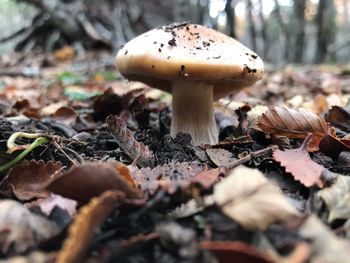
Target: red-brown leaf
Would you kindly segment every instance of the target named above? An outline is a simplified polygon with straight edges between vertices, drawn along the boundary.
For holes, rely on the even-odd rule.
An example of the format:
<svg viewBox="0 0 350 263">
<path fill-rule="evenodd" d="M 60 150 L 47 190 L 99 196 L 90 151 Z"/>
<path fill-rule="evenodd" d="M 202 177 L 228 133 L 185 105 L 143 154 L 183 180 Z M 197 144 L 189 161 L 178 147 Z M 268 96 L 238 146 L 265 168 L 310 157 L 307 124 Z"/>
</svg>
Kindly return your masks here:
<svg viewBox="0 0 350 263">
<path fill-rule="evenodd" d="M 306 147 L 308 139 L 306 139 L 303 143 L 300 148 L 282 151 L 278 149 L 273 152 L 273 158 L 283 166 L 287 172 L 291 173 L 295 180 L 299 181 L 308 188 L 314 185 L 318 185 L 321 189 L 324 184 L 321 178 L 321 174 L 325 169 L 324 167 L 312 161 L 307 151 Z"/>
<path fill-rule="evenodd" d="M 305 109 L 295 110 L 285 108 L 275 107 L 270 107 L 268 111 L 263 114 L 259 119 L 258 123 L 258 127 L 265 132 L 271 133 L 275 135 L 280 135 L 285 136 L 289 138 L 305 138 L 310 132 L 312 135 L 311 139 L 308 145 L 308 150 L 313 151 L 318 150 L 319 143 L 328 131 L 328 126 L 327 122 L 319 117 L 315 114 Z"/>
</svg>

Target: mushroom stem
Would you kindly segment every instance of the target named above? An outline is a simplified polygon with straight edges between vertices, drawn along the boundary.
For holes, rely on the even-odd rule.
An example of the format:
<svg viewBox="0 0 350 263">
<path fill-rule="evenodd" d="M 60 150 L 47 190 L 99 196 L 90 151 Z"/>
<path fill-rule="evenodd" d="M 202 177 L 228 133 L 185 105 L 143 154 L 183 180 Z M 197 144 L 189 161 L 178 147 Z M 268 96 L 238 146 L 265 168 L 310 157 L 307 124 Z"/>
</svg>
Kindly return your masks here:
<svg viewBox="0 0 350 263">
<path fill-rule="evenodd" d="M 172 91 L 173 95 L 173 100 L 172 104 L 173 110 L 171 128 L 171 136 L 175 137 L 177 133 L 182 132 L 188 133 L 192 136 L 192 145 L 209 144 L 216 144 L 218 141 L 218 133 L 214 116 L 213 103 L 213 86 L 197 82 L 184 81 L 174 82 Z"/>
</svg>

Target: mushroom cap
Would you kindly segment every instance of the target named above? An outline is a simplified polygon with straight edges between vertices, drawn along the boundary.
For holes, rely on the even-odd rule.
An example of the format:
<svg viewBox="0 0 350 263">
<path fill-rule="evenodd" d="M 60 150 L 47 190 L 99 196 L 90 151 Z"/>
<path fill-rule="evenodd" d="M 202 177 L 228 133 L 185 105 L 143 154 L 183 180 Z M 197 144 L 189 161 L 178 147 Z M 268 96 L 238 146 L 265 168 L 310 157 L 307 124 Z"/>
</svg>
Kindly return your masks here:
<svg viewBox="0 0 350 263">
<path fill-rule="evenodd" d="M 133 39 L 124 45 L 119 51 L 116 58 L 117 68 L 124 77 L 131 80 L 144 82 L 150 86 L 169 92 L 171 92 L 172 83 L 176 81 L 189 81 L 202 82 L 208 84 L 212 84 L 214 88 L 214 98 L 217 99 L 235 92 L 254 83 L 258 80 L 262 78 L 264 67 L 263 61 L 252 51 L 236 40 L 226 35 L 214 30 L 200 25 L 189 23 L 181 23 L 164 26 L 151 30 Z"/>
</svg>

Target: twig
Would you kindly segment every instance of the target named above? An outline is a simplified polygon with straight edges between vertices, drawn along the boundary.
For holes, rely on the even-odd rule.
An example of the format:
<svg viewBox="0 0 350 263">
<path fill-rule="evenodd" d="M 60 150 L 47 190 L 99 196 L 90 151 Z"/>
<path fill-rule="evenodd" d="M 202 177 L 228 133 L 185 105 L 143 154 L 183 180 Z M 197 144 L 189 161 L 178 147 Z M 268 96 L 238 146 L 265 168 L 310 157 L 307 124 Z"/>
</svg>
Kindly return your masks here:
<svg viewBox="0 0 350 263">
<path fill-rule="evenodd" d="M 237 166 L 245 163 L 255 158 L 266 155 L 271 155 L 274 150 L 278 149 L 278 146 L 274 145 L 264 149 L 253 152 L 244 157 L 233 161 L 228 163 L 229 164 L 225 165 L 225 168 L 230 169 L 232 169 Z"/>
</svg>

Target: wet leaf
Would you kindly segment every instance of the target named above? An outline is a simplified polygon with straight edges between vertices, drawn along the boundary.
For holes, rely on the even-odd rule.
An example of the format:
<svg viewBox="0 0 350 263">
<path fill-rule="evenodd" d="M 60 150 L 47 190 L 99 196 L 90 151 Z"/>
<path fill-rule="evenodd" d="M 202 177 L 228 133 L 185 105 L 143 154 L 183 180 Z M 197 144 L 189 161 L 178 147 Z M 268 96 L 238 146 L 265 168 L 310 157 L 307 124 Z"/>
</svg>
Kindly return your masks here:
<svg viewBox="0 0 350 263">
<path fill-rule="evenodd" d="M 64 197 L 84 203 L 89 201 L 93 197 L 99 196 L 104 192 L 110 190 L 117 190 L 124 193 L 126 197 L 131 199 L 142 198 L 142 191 L 137 187 L 137 183 L 133 180 L 128 168 L 123 163 L 112 162 L 114 163 L 87 163 L 79 166 L 75 166 L 48 185 L 47 189 Z"/>
<path fill-rule="evenodd" d="M 37 247 L 38 244 L 58 234 L 59 230 L 56 225 L 45 218 L 41 216 L 33 214 L 21 204 L 12 200 L 2 200 L 0 203 L 0 249 L 2 253 L 7 255 L 16 253 L 16 254 L 25 252 L 29 249 Z"/>
<path fill-rule="evenodd" d="M 350 245 L 349 241 L 341 239 L 334 234 L 329 228 L 325 226 L 319 218 L 314 215 L 310 215 L 306 220 L 300 228 L 299 233 L 302 237 L 309 239 L 311 242 L 312 255 L 310 261 L 312 263 L 316 263 L 320 262 L 325 263 L 345 263 L 349 262 L 350 254 Z"/>
<path fill-rule="evenodd" d="M 125 195 L 120 192 L 106 191 L 99 197 L 92 198 L 89 203 L 80 209 L 69 229 L 68 238 L 64 242 L 63 246 L 58 255 L 56 262 L 59 263 L 73 263 L 82 261 L 89 247 L 95 232 L 106 219 L 112 211 L 116 208 L 118 204 L 124 200 Z"/>
<path fill-rule="evenodd" d="M 45 163 L 42 159 L 38 161 L 34 160 L 29 161 L 25 160 L 21 163 L 12 168 L 7 176 L 1 183 L 1 187 L 5 190 L 7 185 L 11 188 L 14 194 L 18 199 L 23 200 L 29 200 L 35 198 L 47 197 L 49 193 L 45 189 L 48 184 L 53 180 L 59 176 L 62 169 L 62 166 L 60 162 L 50 162 Z"/>
<path fill-rule="evenodd" d="M 277 222 L 286 221 L 299 216 L 299 212 L 295 209 L 274 183 L 267 180 L 259 170 L 255 169 L 247 168 L 243 166 L 239 166 L 231 171 L 230 175 L 214 186 L 214 199 L 216 203 L 222 210 L 224 214 L 237 221 L 246 228 L 251 229 L 258 229 L 262 230 L 267 228 L 271 224 Z"/>
<path fill-rule="evenodd" d="M 280 135 L 285 136 L 289 138 L 305 138 L 310 132 L 312 135 L 311 140 L 308 145 L 308 150 L 313 151 L 318 150 L 319 141 L 320 142 L 327 132 L 328 126 L 326 122 L 315 114 L 310 111 L 304 109 L 294 110 L 285 108 L 275 107 L 270 107 L 268 111 L 261 116 L 258 122 L 258 127 L 265 132 L 271 133 L 275 135 Z"/>
<path fill-rule="evenodd" d="M 336 219 L 350 219 L 350 177 L 338 175 L 334 184 L 327 188 L 323 189 L 317 193 L 323 200 L 326 204 L 329 211 L 328 222 L 331 222 Z"/>
<path fill-rule="evenodd" d="M 273 152 L 273 158 L 278 162 L 280 162 L 281 166 L 285 167 L 286 172 L 291 173 L 295 180 L 299 181 L 307 187 L 311 187 L 318 184 L 318 187 L 322 188 L 324 184 L 321 178 L 321 174 L 325 169 L 324 167 L 314 162 L 310 157 L 307 151 L 306 147 L 308 139 L 306 139 L 303 143 L 299 148 L 295 149 L 290 149 L 283 151 L 278 149 Z"/>
<path fill-rule="evenodd" d="M 232 263 L 234 258 L 234 262 L 259 263 L 271 263 L 276 261 L 272 259 L 269 255 L 260 251 L 255 247 L 251 245 L 238 241 L 202 241 L 199 246 L 203 249 L 208 250 L 214 253 L 220 263 Z"/>
</svg>

